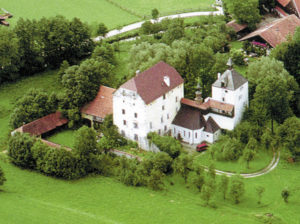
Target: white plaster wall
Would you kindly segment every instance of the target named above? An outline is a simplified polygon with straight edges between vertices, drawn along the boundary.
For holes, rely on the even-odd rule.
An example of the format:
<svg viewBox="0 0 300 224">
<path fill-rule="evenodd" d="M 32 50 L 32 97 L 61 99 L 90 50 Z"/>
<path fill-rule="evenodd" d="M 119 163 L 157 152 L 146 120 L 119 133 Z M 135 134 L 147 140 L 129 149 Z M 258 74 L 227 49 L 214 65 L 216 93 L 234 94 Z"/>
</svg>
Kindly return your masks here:
<svg viewBox="0 0 300 224">
<path fill-rule="evenodd" d="M 136 92 L 121 88 L 120 88 L 114 93 L 113 100 L 113 112 L 114 124 L 118 127 L 120 133 L 125 132 L 125 137 L 132 140 L 136 140 L 134 138 L 135 134 L 138 135 L 139 140 L 138 142 L 141 147 L 147 150 L 151 149 L 150 148 L 147 138 L 147 134 L 150 132 L 161 130 L 161 134 L 167 132 L 170 128 L 171 123 L 176 115 L 178 110 L 180 109 L 180 99 L 183 98 L 184 90 L 182 84 L 165 94 L 167 95 L 164 100 L 162 96 L 154 101 L 146 105 L 140 96 Z M 125 109 L 125 114 L 122 114 L 122 109 Z M 134 123 L 138 124 L 137 128 L 134 127 Z M 133 117 L 136 112 L 137 114 L 137 118 Z M 123 124 L 123 120 L 126 120 L 126 125 Z M 165 132 L 164 127 L 167 126 L 167 130 Z M 163 122 L 161 122 L 161 117 L 163 117 Z M 152 128 L 150 127 L 150 123 L 152 123 Z M 162 106 L 165 106 L 163 111 Z M 177 96 L 177 102 L 175 101 Z"/>
<path fill-rule="evenodd" d="M 175 125 L 171 125 L 171 132 L 173 137 L 177 138 L 179 133 L 180 133 L 181 136 L 184 142 L 191 144 L 198 144 L 202 142 L 203 140 L 203 128 L 196 130 L 192 130 L 188 129 Z M 197 136 L 196 134 L 197 132 Z"/>
<path fill-rule="evenodd" d="M 234 128 L 239 122 L 240 124 L 241 118 L 242 120 L 243 113 L 245 110 L 245 108 L 249 106 L 248 86 L 248 82 L 247 82 L 235 91 L 235 111 L 235 115 Z"/>
<path fill-rule="evenodd" d="M 236 101 L 235 91 L 224 89 L 226 88 L 212 87 L 212 96 L 211 98 L 218 101 L 234 105 Z M 224 102 L 223 100 L 224 97 Z"/>
</svg>

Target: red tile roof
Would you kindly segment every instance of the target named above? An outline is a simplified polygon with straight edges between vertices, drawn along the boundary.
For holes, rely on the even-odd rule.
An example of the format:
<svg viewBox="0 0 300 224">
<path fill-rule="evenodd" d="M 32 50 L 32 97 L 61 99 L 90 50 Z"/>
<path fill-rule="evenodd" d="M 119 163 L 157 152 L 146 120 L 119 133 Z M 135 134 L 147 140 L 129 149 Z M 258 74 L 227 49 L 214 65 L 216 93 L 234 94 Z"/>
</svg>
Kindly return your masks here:
<svg viewBox="0 0 300 224">
<path fill-rule="evenodd" d="M 139 74 L 125 83 L 119 88 L 127 89 L 138 93 L 146 104 L 148 104 L 152 102 L 166 93 L 183 83 L 184 81 L 178 72 L 171 66 L 162 61 L 145 71 Z M 170 85 L 168 86 L 164 81 L 164 76 L 168 76 L 170 80 Z"/>
<path fill-rule="evenodd" d="M 285 7 L 289 4 L 291 0 L 277 0 L 278 4 L 279 3 L 284 7 Z"/>
<path fill-rule="evenodd" d="M 251 33 L 240 39 L 241 41 L 244 40 L 255 37 L 255 36 L 259 36 L 265 40 L 267 42 L 273 47 L 285 41 L 288 34 L 289 34 L 293 35 L 296 28 L 296 27 L 300 26 L 300 20 L 294 15 L 289 15 L 289 16 L 276 20 L 269 24 Z"/>
<path fill-rule="evenodd" d="M 41 118 L 29 123 L 24 125 L 16 130 L 18 131 L 28 133 L 32 135 L 37 136 L 41 135 L 55 129 L 56 128 L 63 125 L 68 123 L 68 119 L 62 117 L 62 116 L 61 112 L 57 111 L 56 113 L 53 113 Z"/>
<path fill-rule="evenodd" d="M 293 0 L 294 5 L 298 13 L 298 16 L 300 16 L 300 0 Z"/>
<path fill-rule="evenodd" d="M 204 130 L 206 132 L 210 133 L 214 133 L 220 129 L 219 125 L 218 125 L 212 117 L 209 117 L 206 122 L 206 126 Z"/>
<path fill-rule="evenodd" d="M 225 103 L 210 99 L 208 101 L 201 104 L 197 104 L 196 101 L 191 100 L 184 98 L 182 98 L 181 101 L 182 104 L 189 105 L 189 106 L 197 108 L 203 110 L 207 110 L 212 108 L 214 109 L 223 110 L 227 112 L 232 112 L 234 108 L 234 105 Z"/>
<path fill-rule="evenodd" d="M 81 110 L 82 113 L 90 115 L 95 116 L 102 118 L 105 118 L 105 116 L 113 113 L 113 93 L 115 90 L 115 89 L 108 87 L 104 86 L 100 86 L 99 91 L 97 95 L 94 100 L 84 106 Z"/>
<path fill-rule="evenodd" d="M 278 13 L 282 15 L 282 17 L 288 16 L 290 14 L 288 14 L 281 8 L 277 6 L 276 5 L 275 9 Z"/>
<path fill-rule="evenodd" d="M 239 24 L 234 20 L 231 21 L 226 24 L 226 26 L 233 28 L 236 33 L 246 28 L 247 26 L 247 24 Z"/>
</svg>

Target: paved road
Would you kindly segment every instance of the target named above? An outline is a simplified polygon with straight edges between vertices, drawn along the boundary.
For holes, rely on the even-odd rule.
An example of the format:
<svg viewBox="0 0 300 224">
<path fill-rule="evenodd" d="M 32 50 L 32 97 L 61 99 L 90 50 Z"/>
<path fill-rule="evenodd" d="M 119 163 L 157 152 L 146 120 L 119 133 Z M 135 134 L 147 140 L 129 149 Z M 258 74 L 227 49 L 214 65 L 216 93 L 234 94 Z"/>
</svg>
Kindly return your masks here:
<svg viewBox="0 0 300 224">
<path fill-rule="evenodd" d="M 274 152 L 274 154 L 272 160 L 269 165 L 265 168 L 257 172 L 251 173 L 246 173 L 240 174 L 242 177 L 247 178 L 252 178 L 264 175 L 270 172 L 274 169 L 275 169 L 279 162 L 280 156 L 280 152 Z M 222 171 L 220 170 L 216 170 L 216 174 L 219 175 L 225 175 L 230 177 L 231 176 L 236 175 L 236 173 Z"/>
<path fill-rule="evenodd" d="M 167 18 L 171 19 L 178 18 L 183 18 L 199 16 L 212 15 L 224 15 L 222 7 L 216 7 L 217 11 L 199 12 L 195 12 L 185 13 L 160 17 L 156 20 L 159 22 L 164 19 Z M 136 29 L 140 28 L 145 21 L 140 21 L 142 22 L 139 22 L 125 26 L 119 30 L 117 29 L 116 29 L 109 31 L 105 37 L 106 38 L 110 37 L 126 32 Z M 98 41 L 104 38 L 101 36 L 97 36 L 99 37 L 94 38 L 94 41 Z M 157 21 L 154 20 L 149 20 L 153 23 Z"/>
</svg>

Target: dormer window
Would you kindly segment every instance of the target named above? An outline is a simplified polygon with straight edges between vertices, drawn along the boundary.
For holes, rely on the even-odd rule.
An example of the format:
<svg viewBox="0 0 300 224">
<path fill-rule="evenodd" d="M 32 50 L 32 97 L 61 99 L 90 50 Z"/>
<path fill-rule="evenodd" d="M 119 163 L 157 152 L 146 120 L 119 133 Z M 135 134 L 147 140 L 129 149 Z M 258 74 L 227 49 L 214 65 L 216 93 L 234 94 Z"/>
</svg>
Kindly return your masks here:
<svg viewBox="0 0 300 224">
<path fill-rule="evenodd" d="M 225 87 L 225 82 L 223 80 L 221 83 L 221 87 Z"/>
<path fill-rule="evenodd" d="M 166 97 L 166 94 L 163 94 L 163 98 L 165 101 Z"/>
</svg>

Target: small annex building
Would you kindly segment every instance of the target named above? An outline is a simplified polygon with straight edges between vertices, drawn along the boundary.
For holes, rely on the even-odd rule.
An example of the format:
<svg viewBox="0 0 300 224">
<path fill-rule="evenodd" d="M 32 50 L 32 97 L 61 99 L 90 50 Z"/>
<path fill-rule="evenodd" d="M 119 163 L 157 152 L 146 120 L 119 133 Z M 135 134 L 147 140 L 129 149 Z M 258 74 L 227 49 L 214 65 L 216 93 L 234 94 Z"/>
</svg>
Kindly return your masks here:
<svg viewBox="0 0 300 224">
<path fill-rule="evenodd" d="M 247 35 L 240 39 L 240 41 L 249 40 L 249 41 L 253 41 L 264 44 L 266 43 L 270 45 L 271 47 L 275 47 L 279 44 L 286 41 L 288 36 L 289 35 L 293 35 L 296 29 L 296 28 L 300 26 L 300 19 L 295 15 L 293 14 L 276 20 L 262 27 Z"/>
<path fill-rule="evenodd" d="M 298 17 L 300 17 L 300 0 L 278 0 L 276 1 L 277 5 L 276 8 L 280 8 L 281 10 L 286 12 L 290 14 L 294 14 Z M 284 9 L 281 9 L 282 8 Z"/>
<path fill-rule="evenodd" d="M 95 122 L 99 123 L 103 122 L 104 118 L 108 115 L 113 114 L 113 94 L 115 90 L 116 89 L 112 88 L 101 85 L 99 89 L 98 93 L 94 100 L 85 105 L 81 110 L 81 112 L 82 118 L 87 119 L 91 122 L 91 127 L 94 127 Z"/>
<path fill-rule="evenodd" d="M 13 135 L 15 132 L 26 133 L 30 134 L 31 136 L 42 137 L 46 134 L 54 130 L 67 124 L 68 123 L 68 119 L 63 117 L 61 113 L 61 112 L 58 111 L 56 112 L 48 115 L 36 120 L 22 126 L 18 128 L 11 133 Z"/>
</svg>

